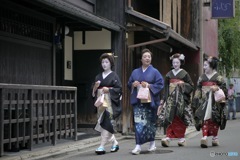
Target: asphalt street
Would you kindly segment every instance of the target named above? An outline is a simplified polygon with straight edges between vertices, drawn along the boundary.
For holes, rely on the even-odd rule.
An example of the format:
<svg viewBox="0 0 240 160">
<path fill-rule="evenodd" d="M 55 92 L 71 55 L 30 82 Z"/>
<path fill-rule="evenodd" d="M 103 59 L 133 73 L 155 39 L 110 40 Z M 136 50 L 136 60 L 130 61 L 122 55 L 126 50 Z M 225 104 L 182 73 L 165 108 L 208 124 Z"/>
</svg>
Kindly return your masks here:
<svg viewBox="0 0 240 160">
<path fill-rule="evenodd" d="M 119 142 L 120 148 L 119 152 L 113 153 L 110 152 L 110 144 L 106 146 L 106 154 L 102 155 L 96 155 L 94 151 L 98 146 L 87 148 L 78 152 L 68 153 L 64 155 L 57 155 L 59 156 L 48 158 L 51 160 L 61 160 L 65 159 L 72 160 L 129 160 L 147 160 L 145 159 L 154 160 L 173 160 L 171 159 L 180 160 L 240 160 L 240 119 L 235 120 L 231 120 L 227 122 L 227 126 L 225 130 L 220 130 L 219 133 L 220 146 L 216 147 L 211 147 L 211 137 L 208 138 L 208 142 L 209 146 L 208 148 L 204 149 L 200 147 L 201 132 L 194 132 L 188 135 L 187 140 L 187 146 L 183 147 L 177 147 L 177 140 L 171 142 L 170 147 L 166 148 L 162 148 L 160 139 L 156 141 L 157 150 L 153 153 L 146 152 L 149 144 L 144 144 L 142 147 L 142 153 L 139 155 L 132 155 L 131 151 L 135 146 L 135 139 L 124 139 Z"/>
</svg>

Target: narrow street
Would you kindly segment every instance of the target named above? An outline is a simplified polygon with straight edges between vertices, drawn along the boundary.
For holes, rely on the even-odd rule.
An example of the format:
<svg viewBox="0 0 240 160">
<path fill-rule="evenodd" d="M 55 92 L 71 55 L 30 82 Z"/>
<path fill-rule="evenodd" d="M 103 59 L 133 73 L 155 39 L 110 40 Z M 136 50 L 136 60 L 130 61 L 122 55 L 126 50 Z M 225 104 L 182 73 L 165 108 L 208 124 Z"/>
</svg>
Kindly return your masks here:
<svg viewBox="0 0 240 160">
<path fill-rule="evenodd" d="M 106 151 L 107 151 L 105 155 L 96 155 L 94 152 L 97 146 L 89 148 L 83 151 L 79 152 L 69 153 L 66 155 L 60 155 L 56 157 L 49 159 L 54 160 L 61 160 L 65 159 L 72 160 L 114 160 L 143 160 L 147 159 L 154 160 L 173 160 L 171 159 L 180 160 L 240 160 L 240 140 L 239 136 L 240 130 L 239 123 L 240 125 L 240 119 L 232 120 L 228 121 L 226 129 L 222 131 L 220 129 L 219 133 L 220 147 L 211 147 L 211 136 L 208 140 L 209 148 L 205 149 L 200 148 L 201 132 L 194 132 L 189 135 L 187 139 L 187 147 L 177 147 L 177 140 L 172 141 L 169 148 L 163 148 L 161 145 L 161 141 L 159 140 L 156 141 L 157 150 L 153 153 L 147 152 L 148 144 L 142 145 L 142 153 L 139 155 L 132 155 L 131 150 L 135 147 L 135 143 L 134 139 L 125 139 L 120 141 L 120 150 L 116 153 L 110 153 L 110 145 L 106 146 Z"/>
</svg>

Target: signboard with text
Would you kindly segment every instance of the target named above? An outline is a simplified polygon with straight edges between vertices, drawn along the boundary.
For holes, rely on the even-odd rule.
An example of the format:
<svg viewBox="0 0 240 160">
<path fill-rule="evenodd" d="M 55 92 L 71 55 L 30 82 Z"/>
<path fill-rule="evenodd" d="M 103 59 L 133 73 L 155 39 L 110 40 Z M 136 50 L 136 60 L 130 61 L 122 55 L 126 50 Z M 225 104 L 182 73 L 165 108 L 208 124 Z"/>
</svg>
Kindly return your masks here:
<svg viewBox="0 0 240 160">
<path fill-rule="evenodd" d="M 235 15 L 235 0 L 212 0 L 211 4 L 212 16 L 213 20 L 215 17 L 215 19 L 222 18 L 233 18 Z"/>
</svg>

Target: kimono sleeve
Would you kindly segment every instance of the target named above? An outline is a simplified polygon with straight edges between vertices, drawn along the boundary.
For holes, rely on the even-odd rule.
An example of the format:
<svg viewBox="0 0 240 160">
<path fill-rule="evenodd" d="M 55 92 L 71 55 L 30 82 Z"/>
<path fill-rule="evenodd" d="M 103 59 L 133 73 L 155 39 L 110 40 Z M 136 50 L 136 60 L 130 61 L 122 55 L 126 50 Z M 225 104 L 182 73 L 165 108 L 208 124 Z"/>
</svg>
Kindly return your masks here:
<svg viewBox="0 0 240 160">
<path fill-rule="evenodd" d="M 154 95 L 158 95 L 163 88 L 164 86 L 164 81 L 162 76 L 159 72 L 155 70 L 155 74 L 154 79 L 155 79 L 153 83 L 151 84 L 150 85 L 150 89 L 153 94 Z"/>
<path fill-rule="evenodd" d="M 169 78 L 168 73 L 165 78 L 164 85 L 164 95 L 163 93 L 164 97 L 163 95 L 163 100 L 166 101 L 168 96 L 169 96 L 169 82 L 170 84 L 169 80 L 170 82 L 170 76 Z"/>
<path fill-rule="evenodd" d="M 225 96 L 227 97 L 227 93 L 228 91 L 227 90 L 226 83 L 223 77 L 219 75 L 217 78 L 217 84 L 219 87 L 220 88 L 224 91 Z"/>
<path fill-rule="evenodd" d="M 135 73 L 135 72 L 134 70 L 129 78 L 127 86 L 131 91 L 132 87 L 132 83 L 136 80 L 134 80 L 133 76 Z"/>
<path fill-rule="evenodd" d="M 199 77 L 197 84 L 197 87 L 194 94 L 192 102 L 192 109 L 195 111 L 199 106 L 199 101 L 202 97 L 202 84 L 201 86 L 202 82 L 201 84 L 202 80 L 202 77 Z"/>
<path fill-rule="evenodd" d="M 184 94 L 190 95 L 194 88 L 193 85 L 193 83 L 189 74 L 187 73 L 185 77 L 184 83 L 185 81 L 184 86 Z"/>
<path fill-rule="evenodd" d="M 121 102 L 119 101 L 121 101 L 122 91 L 122 84 L 120 80 L 120 79 L 117 74 L 115 74 L 112 80 L 112 83 L 114 84 L 111 85 L 112 87 L 109 91 L 111 99 L 112 105 L 113 115 L 113 119 L 114 119 L 120 116 L 122 112 Z"/>
<path fill-rule="evenodd" d="M 120 97 L 122 94 L 122 84 L 120 80 L 120 79 L 116 73 L 113 80 L 113 84 L 112 87 L 109 91 L 111 96 L 112 101 L 118 101 Z"/>
</svg>

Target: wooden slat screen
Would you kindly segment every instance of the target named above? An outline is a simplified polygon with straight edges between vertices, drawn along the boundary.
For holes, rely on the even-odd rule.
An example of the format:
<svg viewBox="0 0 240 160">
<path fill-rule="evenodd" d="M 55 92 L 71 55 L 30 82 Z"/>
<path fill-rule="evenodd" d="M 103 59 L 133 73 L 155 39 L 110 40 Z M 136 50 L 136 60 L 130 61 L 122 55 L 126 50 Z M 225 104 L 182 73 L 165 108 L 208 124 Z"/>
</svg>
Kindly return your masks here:
<svg viewBox="0 0 240 160">
<path fill-rule="evenodd" d="M 28 148 L 31 150 L 34 144 L 49 142 L 55 146 L 57 139 L 65 138 L 72 138 L 77 140 L 77 109 L 76 100 L 77 89 L 74 87 L 39 86 L 29 85 L 18 85 L 0 84 L 0 128 L 1 126 L 0 135 L 0 156 L 2 156 L 5 150 L 11 150 L 17 148 Z"/>
</svg>

